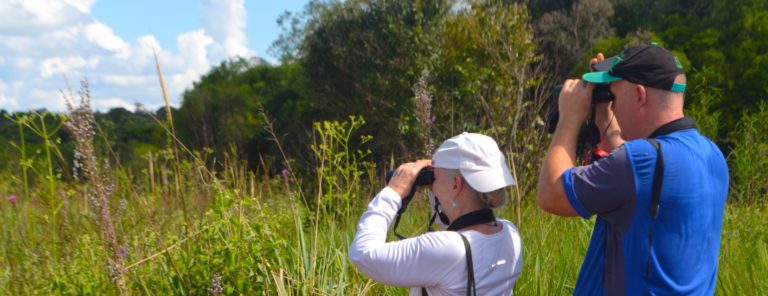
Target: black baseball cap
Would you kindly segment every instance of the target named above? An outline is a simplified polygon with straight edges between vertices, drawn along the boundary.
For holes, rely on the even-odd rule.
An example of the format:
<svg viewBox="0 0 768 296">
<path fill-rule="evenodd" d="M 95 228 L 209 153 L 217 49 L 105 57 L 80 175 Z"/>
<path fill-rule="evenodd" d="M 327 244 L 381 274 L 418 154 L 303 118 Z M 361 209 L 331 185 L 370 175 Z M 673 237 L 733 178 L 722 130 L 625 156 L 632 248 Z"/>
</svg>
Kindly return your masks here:
<svg viewBox="0 0 768 296">
<path fill-rule="evenodd" d="M 593 72 L 584 74 L 582 78 L 587 81 L 593 83 L 606 83 L 623 79 L 641 85 L 676 92 L 684 92 L 686 85 L 673 82 L 676 76 L 683 73 L 682 66 L 677 57 L 664 48 L 653 43 L 649 45 L 641 45 L 629 47 L 623 50 L 620 55 L 615 58 L 607 71 Z"/>
</svg>

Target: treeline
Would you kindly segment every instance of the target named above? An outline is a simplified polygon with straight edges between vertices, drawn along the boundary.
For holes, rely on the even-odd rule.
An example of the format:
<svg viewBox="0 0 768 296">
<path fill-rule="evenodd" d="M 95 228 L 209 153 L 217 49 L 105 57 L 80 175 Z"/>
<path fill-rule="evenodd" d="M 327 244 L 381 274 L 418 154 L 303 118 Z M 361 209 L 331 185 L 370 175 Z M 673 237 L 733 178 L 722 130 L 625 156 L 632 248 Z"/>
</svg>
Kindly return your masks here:
<svg viewBox="0 0 768 296">
<path fill-rule="evenodd" d="M 768 1 L 726 0 L 683 1 L 597 0 L 521 1 L 426 1 L 352 0 L 344 1 L 311 1 L 302 12 L 285 14 L 278 20 L 285 30 L 271 50 L 281 61 L 275 66 L 259 60 L 234 59 L 213 68 L 183 94 L 183 102 L 173 115 L 180 140 L 194 150 L 211 155 L 209 159 L 245 158 L 252 167 L 264 167 L 275 172 L 286 166 L 284 159 L 295 161 L 299 167 L 313 166 L 311 144 L 320 141 L 314 122 L 325 120 L 345 120 L 350 116 L 362 116 L 366 122 L 358 132 L 373 137 L 363 148 L 371 150 L 370 160 L 382 163 L 428 155 L 430 145 L 465 130 L 492 135 L 512 157 L 522 174 L 532 174 L 547 141 L 543 126 L 551 103 L 549 89 L 567 77 L 576 77 L 586 70 L 587 61 L 599 51 L 609 55 L 618 54 L 625 45 L 655 42 L 675 52 L 683 63 L 690 84 L 686 95 L 687 113 L 696 118 L 702 131 L 715 139 L 729 158 L 735 185 L 752 188 L 748 196 L 768 194 L 764 181 L 768 174 L 768 129 L 762 124 L 768 120 Z M 164 118 L 164 112 L 132 112 L 116 108 L 97 117 L 106 133 L 105 148 L 114 152 L 127 164 L 138 161 L 151 151 L 161 151 L 170 141 L 156 118 Z M 18 127 L 4 116 L 0 121 L 0 163 L 15 151 L 9 143 L 18 143 Z"/>
</svg>

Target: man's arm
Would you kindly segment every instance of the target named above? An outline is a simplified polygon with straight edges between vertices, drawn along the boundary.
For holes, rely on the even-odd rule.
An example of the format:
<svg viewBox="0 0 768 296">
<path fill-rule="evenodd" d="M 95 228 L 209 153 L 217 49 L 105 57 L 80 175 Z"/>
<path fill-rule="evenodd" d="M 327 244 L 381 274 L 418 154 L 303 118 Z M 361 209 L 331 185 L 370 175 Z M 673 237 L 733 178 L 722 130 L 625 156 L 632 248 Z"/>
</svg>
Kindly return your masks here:
<svg viewBox="0 0 768 296">
<path fill-rule="evenodd" d="M 594 85 L 578 80 L 567 80 L 564 84 L 559 99 L 560 119 L 542 166 L 537 186 L 539 206 L 545 211 L 562 216 L 577 216 L 577 213 L 567 199 L 562 180 L 564 172 L 575 165 L 577 140 L 580 128 L 588 116 L 592 92 Z"/>
<path fill-rule="evenodd" d="M 568 201 L 562 183 L 562 177 L 564 172 L 575 165 L 576 146 L 578 135 L 582 122 L 566 122 L 560 121 L 553 136 L 549 149 L 543 162 L 537 186 L 538 192 L 538 201 L 541 208 L 545 211 L 562 216 L 577 216 L 576 212 Z"/>
</svg>

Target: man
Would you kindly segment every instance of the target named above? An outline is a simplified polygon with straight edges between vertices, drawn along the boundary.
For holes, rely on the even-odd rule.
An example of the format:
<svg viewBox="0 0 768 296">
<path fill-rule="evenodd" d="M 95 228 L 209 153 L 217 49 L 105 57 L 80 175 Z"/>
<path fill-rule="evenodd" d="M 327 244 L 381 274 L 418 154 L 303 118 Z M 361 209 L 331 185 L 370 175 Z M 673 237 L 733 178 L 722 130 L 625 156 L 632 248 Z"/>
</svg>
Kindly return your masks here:
<svg viewBox="0 0 768 296">
<path fill-rule="evenodd" d="M 589 217 L 597 215 L 590 244 L 579 274 L 574 295 L 714 295 L 724 207 L 728 188 L 728 171 L 722 152 L 709 140 L 698 132 L 692 119 L 683 115 L 683 94 L 685 87 L 685 77 L 678 59 L 663 48 L 653 44 L 630 47 L 624 50 L 608 71 L 588 73 L 579 80 L 566 80 L 559 97 L 560 120 L 543 164 L 538 185 L 538 198 L 541 209 L 557 215 Z M 596 122 L 604 136 L 599 147 L 612 152 L 606 157 L 587 166 L 575 166 L 577 137 L 581 127 L 589 115 L 594 83 L 609 83 L 615 101 L 597 106 Z M 597 59 L 604 60 L 600 53 Z"/>
</svg>

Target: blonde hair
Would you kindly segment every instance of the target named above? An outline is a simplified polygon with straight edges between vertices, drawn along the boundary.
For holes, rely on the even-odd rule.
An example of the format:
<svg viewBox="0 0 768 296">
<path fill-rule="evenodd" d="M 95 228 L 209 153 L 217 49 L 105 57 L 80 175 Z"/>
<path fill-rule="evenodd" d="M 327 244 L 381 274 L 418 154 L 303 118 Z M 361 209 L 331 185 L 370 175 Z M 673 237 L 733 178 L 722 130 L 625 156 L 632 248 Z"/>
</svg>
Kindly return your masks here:
<svg viewBox="0 0 768 296">
<path fill-rule="evenodd" d="M 486 193 L 479 193 L 479 197 L 482 202 L 488 207 L 492 209 L 498 208 L 506 204 L 509 199 L 508 194 L 505 187 Z"/>
</svg>

